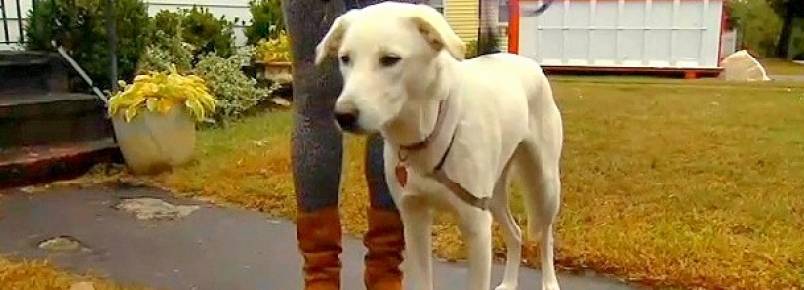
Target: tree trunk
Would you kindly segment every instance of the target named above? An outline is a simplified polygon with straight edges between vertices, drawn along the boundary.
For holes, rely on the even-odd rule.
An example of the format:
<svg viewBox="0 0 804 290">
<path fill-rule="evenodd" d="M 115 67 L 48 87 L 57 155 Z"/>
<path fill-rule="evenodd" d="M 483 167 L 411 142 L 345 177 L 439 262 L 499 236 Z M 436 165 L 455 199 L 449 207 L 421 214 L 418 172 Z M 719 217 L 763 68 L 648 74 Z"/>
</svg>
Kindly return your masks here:
<svg viewBox="0 0 804 290">
<path fill-rule="evenodd" d="M 500 51 L 499 44 L 499 0 L 478 0 L 479 14 L 478 40 L 477 45 L 477 54 L 481 55 L 493 53 Z"/>
<path fill-rule="evenodd" d="M 790 58 L 789 53 L 789 48 L 793 25 L 794 16 L 793 12 L 795 8 L 794 6 L 796 1 L 789 1 L 785 10 L 785 15 L 783 15 L 783 24 L 780 35 L 777 45 L 776 56 L 780 58 Z"/>
</svg>

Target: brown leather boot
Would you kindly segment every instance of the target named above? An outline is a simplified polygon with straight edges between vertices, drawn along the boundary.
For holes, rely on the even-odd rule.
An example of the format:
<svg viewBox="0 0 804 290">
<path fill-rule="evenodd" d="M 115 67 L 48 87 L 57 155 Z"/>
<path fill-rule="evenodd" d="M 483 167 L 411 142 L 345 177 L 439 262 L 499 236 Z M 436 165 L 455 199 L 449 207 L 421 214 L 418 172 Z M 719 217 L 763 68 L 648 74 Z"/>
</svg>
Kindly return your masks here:
<svg viewBox="0 0 804 290">
<path fill-rule="evenodd" d="M 297 237 L 299 248 L 304 259 L 304 276 L 305 290 L 338 290 L 340 286 L 340 275 L 341 263 L 339 257 L 342 250 L 341 245 L 341 228 L 337 206 L 319 209 L 311 212 L 304 212 L 300 210 L 297 219 Z"/>
<path fill-rule="evenodd" d="M 368 214 L 369 228 L 364 238 L 364 245 L 367 247 L 368 251 L 365 257 L 365 267 L 364 280 L 367 290 L 401 290 L 402 279 L 403 275 L 399 267 L 402 261 L 402 252 L 404 247 L 403 226 L 398 211 L 391 209 L 368 208 Z"/>
</svg>

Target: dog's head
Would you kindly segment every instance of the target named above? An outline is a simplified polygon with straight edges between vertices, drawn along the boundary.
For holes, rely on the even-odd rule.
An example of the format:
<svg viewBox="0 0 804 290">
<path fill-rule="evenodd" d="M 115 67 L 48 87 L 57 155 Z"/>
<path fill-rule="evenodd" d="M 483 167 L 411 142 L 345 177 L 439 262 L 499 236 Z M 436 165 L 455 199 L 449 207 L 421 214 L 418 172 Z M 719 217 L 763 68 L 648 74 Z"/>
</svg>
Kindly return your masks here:
<svg viewBox="0 0 804 290">
<path fill-rule="evenodd" d="M 404 105 L 410 100 L 432 98 L 435 84 L 439 79 L 440 63 L 436 61 L 439 57 L 464 58 L 465 45 L 451 29 L 441 14 L 429 6 L 389 2 L 385 2 L 361 9 L 352 10 L 337 18 L 328 32 L 316 48 L 315 63 L 319 64 L 329 57 L 337 57 L 344 84 L 335 106 L 336 119 L 343 130 L 359 133 L 376 132 L 398 116 Z"/>
</svg>

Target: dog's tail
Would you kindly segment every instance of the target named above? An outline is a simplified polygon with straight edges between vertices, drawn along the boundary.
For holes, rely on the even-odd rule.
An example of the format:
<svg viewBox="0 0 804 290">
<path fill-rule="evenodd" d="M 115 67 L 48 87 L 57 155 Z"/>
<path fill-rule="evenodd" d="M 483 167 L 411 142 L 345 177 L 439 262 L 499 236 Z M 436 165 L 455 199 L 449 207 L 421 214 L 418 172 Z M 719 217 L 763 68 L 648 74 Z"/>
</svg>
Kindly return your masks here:
<svg viewBox="0 0 804 290">
<path fill-rule="evenodd" d="M 496 5 L 497 1 L 506 1 L 504 0 L 480 0 L 481 15 L 480 16 L 480 27 L 477 45 L 477 55 L 479 56 L 491 54 L 500 52 L 499 37 L 499 31 L 496 25 L 499 22 L 494 19 L 497 15 L 492 15 L 490 9 L 482 9 L 485 7 L 491 7 L 488 5 Z M 531 11 L 523 11 L 526 16 L 532 17 L 540 15 L 546 11 L 552 4 L 555 0 L 544 0 L 542 5 L 535 10 Z"/>
</svg>

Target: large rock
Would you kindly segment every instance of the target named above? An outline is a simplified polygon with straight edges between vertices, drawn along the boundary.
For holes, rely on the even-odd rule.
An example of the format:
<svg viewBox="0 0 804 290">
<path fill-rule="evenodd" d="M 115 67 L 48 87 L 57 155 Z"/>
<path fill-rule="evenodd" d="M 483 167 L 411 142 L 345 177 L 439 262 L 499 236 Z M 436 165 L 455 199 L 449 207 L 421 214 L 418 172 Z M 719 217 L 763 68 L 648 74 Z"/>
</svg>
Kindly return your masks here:
<svg viewBox="0 0 804 290">
<path fill-rule="evenodd" d="M 69 236 L 59 236 L 39 243 L 38 247 L 41 249 L 53 252 L 70 252 L 79 250 L 83 247 L 80 242 L 74 238 Z"/>
<path fill-rule="evenodd" d="M 724 69 L 720 76 L 722 78 L 728 81 L 768 81 L 770 80 L 764 67 L 753 57 L 745 50 L 741 50 L 729 56 L 722 60 L 721 65 Z"/>
</svg>

